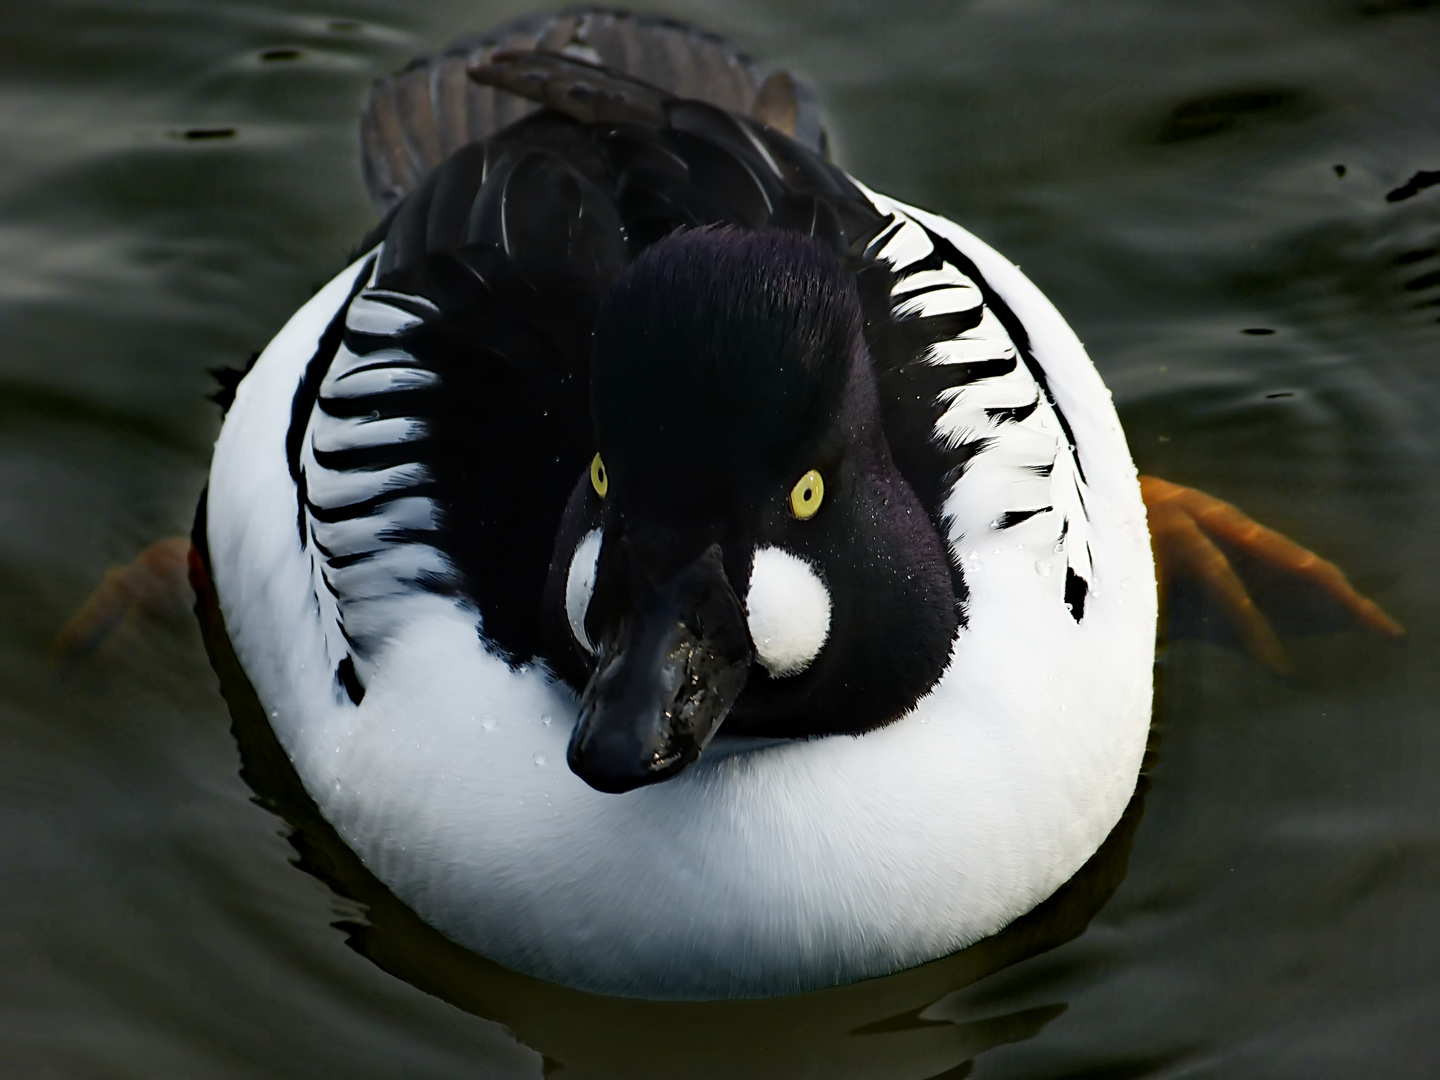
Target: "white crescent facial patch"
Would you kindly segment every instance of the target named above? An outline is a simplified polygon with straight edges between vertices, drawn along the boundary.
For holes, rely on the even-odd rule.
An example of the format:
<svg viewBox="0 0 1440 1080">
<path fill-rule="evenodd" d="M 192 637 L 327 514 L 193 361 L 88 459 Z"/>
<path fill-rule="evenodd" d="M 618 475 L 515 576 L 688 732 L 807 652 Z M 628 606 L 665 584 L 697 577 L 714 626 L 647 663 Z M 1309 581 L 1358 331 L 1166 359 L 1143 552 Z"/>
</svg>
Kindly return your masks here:
<svg viewBox="0 0 1440 1080">
<path fill-rule="evenodd" d="M 589 638 L 584 625 L 585 618 L 594 589 L 599 555 L 601 547 L 601 530 L 595 529 L 586 534 L 576 548 L 567 576 L 565 591 L 565 609 L 570 626 L 577 641 L 592 656 L 596 650 Z"/>
</svg>

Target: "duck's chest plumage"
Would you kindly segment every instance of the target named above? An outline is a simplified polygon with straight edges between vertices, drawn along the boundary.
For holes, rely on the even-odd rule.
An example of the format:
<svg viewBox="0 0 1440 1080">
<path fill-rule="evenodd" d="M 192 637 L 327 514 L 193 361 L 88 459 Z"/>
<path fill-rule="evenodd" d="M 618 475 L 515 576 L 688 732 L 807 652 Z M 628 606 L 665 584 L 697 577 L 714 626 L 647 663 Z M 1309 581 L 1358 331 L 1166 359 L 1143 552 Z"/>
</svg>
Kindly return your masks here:
<svg viewBox="0 0 1440 1080">
<path fill-rule="evenodd" d="M 215 586 L 234 648 L 309 793 L 370 869 L 424 918 L 460 943 L 521 972 L 588 989 L 668 998 L 781 994 L 881 974 L 951 952 L 995 931 L 1049 895 L 1087 860 L 1117 821 L 1133 790 L 1149 719 L 1156 596 L 1137 478 L 1109 396 L 1069 326 L 1017 268 L 958 226 L 864 190 L 830 167 L 753 139 L 748 154 L 725 140 L 751 136 L 703 116 L 669 144 L 619 129 L 567 152 L 573 130 L 506 157 L 474 149 L 405 202 L 375 245 L 297 312 L 241 383 L 216 447 L 209 488 L 207 536 Z M 898 465 L 942 530 L 964 614 L 943 678 L 906 716 L 869 734 L 797 741 L 717 739 L 694 766 L 670 781 L 619 796 L 597 793 L 565 767 L 576 695 L 551 673 L 575 661 L 547 654 L 538 608 L 564 499 L 593 453 L 586 368 L 589 333 L 604 283 L 651 231 L 712 220 L 797 227 L 856 245 L 855 257 L 884 272 L 864 280 L 885 428 Z M 690 152 L 680 180 L 656 148 Z"/>
</svg>

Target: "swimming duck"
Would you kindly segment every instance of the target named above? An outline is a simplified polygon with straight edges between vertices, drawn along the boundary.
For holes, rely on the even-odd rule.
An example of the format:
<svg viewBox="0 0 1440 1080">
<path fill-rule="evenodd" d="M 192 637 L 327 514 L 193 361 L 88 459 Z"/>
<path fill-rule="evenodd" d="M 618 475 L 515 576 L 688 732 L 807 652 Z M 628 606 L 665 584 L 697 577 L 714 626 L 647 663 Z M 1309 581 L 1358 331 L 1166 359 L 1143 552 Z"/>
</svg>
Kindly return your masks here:
<svg viewBox="0 0 1440 1080">
<path fill-rule="evenodd" d="M 1383 618 L 1327 564 L 1197 491 L 1138 478 L 1108 392 L 1068 324 L 1017 268 L 960 226 L 867 189 L 828 160 L 812 97 L 787 74 L 765 77 L 729 43 L 675 23 L 596 10 L 517 22 L 379 84 L 362 125 L 367 183 L 384 216 L 351 263 L 296 313 L 234 388 L 196 528 L 197 565 L 272 727 L 316 805 L 373 873 L 424 919 L 461 945 L 525 974 L 597 992 L 667 998 L 761 997 L 856 981 L 941 957 L 995 932 L 1051 895 L 1098 849 L 1132 796 L 1149 726 L 1157 598 L 1148 501 L 1157 549 L 1217 586 L 1256 650 L 1278 667 L 1284 656 L 1205 533 L 1248 547 L 1325 585 L 1373 624 Z"/>
</svg>

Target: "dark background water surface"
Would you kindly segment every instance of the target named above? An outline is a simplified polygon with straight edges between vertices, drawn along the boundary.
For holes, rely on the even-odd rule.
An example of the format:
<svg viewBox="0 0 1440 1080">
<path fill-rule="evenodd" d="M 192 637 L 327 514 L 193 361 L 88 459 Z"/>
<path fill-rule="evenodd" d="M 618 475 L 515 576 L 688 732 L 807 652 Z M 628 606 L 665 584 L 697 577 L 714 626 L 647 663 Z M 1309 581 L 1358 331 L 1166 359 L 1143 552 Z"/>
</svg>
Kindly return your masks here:
<svg viewBox="0 0 1440 1080">
<path fill-rule="evenodd" d="M 1431 1077 L 1440 1069 L 1440 743 L 1436 633 L 1437 430 L 1440 426 L 1440 186 L 1387 201 L 1417 170 L 1440 169 L 1440 7 L 1425 0 L 849 3 L 683 2 L 666 9 L 737 38 L 761 59 L 805 73 L 822 91 L 839 160 L 870 186 L 953 217 L 1018 261 L 1072 321 L 1113 390 L 1140 468 L 1217 493 L 1338 561 L 1412 631 L 1400 646 L 1343 631 L 1292 642 L 1298 678 L 1281 681 L 1228 648 L 1180 640 L 1162 657 L 1158 756 L 1125 881 L 1081 937 L 950 995 L 911 1026 L 948 1047 L 922 1069 L 884 1031 L 842 1032 L 786 1075 L 1042 1077 Z M 49 640 L 108 568 L 189 523 L 218 424 L 206 368 L 243 362 L 340 263 L 371 220 L 357 164 L 356 118 L 370 80 L 458 33 L 520 14 L 524 4 L 135 2 L 6 4 L 0 18 L 0 1076 L 10 1077 L 374 1077 L 676 1075 L 677 1064 L 636 1032 L 624 1067 L 588 1063 L 580 1029 L 553 1035 L 571 1059 L 404 983 L 350 948 L 335 923 L 361 910 L 294 866 L 283 823 L 254 802 L 192 616 L 131 622 L 65 680 L 48 666 Z M 716 1077 L 750 1070 L 779 1025 L 823 1019 L 828 1001 L 730 1024 L 704 1055 Z"/>
</svg>

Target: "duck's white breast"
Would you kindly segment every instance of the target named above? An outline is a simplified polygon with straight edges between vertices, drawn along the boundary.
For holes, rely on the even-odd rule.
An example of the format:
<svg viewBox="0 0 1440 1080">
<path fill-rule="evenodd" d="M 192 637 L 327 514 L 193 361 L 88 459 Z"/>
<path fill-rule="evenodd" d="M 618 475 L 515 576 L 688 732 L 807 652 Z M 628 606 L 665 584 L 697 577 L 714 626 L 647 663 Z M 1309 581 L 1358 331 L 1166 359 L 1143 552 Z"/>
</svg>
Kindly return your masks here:
<svg viewBox="0 0 1440 1080">
<path fill-rule="evenodd" d="M 1155 595 L 1150 549 L 1134 470 L 1110 398 L 1072 331 L 1033 285 L 992 249 L 947 221 L 872 196 L 882 210 L 900 210 L 957 245 L 1019 317 L 1085 457 L 1091 577 L 1084 619 L 1076 622 L 1057 603 L 1054 529 L 951 530 L 965 557 L 969 616 L 942 683 L 906 718 L 865 736 L 760 744 L 718 739 L 695 766 L 671 781 L 620 796 L 598 794 L 567 770 L 564 754 L 575 716 L 574 697 L 533 668 L 514 672 L 479 645 L 475 612 L 435 594 L 408 599 L 401 631 L 377 652 L 360 706 L 337 695 L 308 560 L 300 552 L 285 441 L 295 389 L 319 336 L 351 291 L 362 264 L 353 265 L 298 312 L 243 381 L 218 442 L 211 476 L 208 531 L 215 582 L 234 647 L 309 793 L 369 868 L 419 914 L 458 942 L 517 971 L 599 992 L 678 998 L 775 995 L 878 975 L 947 954 L 1003 927 L 1052 893 L 1084 863 L 1114 826 L 1133 791 L 1150 717 Z"/>
</svg>

